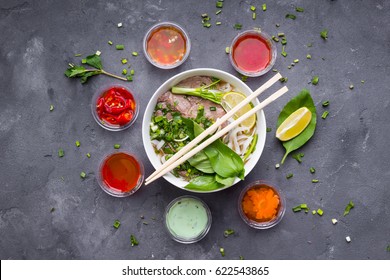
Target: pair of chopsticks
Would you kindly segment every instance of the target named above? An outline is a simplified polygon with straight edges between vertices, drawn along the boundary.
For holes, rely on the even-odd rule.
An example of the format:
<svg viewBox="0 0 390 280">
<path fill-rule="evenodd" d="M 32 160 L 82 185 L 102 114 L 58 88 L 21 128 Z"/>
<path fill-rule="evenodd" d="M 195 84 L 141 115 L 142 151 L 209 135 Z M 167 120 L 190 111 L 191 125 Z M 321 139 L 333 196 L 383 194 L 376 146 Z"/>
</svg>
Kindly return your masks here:
<svg viewBox="0 0 390 280">
<path fill-rule="evenodd" d="M 271 86 L 282 77 L 279 72 L 269 80 L 254 92 L 229 111 L 212 125 L 181 149 L 148 177 L 145 181 L 146 186 L 172 170 L 221 137 L 238 125 L 250 116 L 254 114 L 258 111 L 264 108 L 288 91 L 288 88 L 285 86 L 270 96 L 262 102 L 233 122 L 228 125 L 224 128 L 202 143 L 196 147 L 196 145 L 208 136 L 214 133 L 220 125 L 228 120 L 244 106 L 251 102 L 255 98 Z"/>
</svg>

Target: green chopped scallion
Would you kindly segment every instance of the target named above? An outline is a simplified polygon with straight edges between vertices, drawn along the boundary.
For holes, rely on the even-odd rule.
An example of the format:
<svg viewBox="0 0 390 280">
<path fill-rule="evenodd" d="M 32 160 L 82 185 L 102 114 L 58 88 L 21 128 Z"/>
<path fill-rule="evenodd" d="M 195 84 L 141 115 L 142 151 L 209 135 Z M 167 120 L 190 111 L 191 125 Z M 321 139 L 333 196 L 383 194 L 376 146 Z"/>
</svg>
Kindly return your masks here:
<svg viewBox="0 0 390 280">
<path fill-rule="evenodd" d="M 217 9 L 218 8 L 222 8 L 223 6 L 223 1 L 217 1 L 216 4 Z"/>
<path fill-rule="evenodd" d="M 319 208 L 318 210 L 317 208 L 317 211 L 318 215 L 322 216 L 324 212 L 323 211 L 323 210 Z"/>
<path fill-rule="evenodd" d="M 125 46 L 124 48 L 124 45 L 122 45 L 118 44 L 117 46 L 116 44 L 116 50 L 124 50 Z"/>
<path fill-rule="evenodd" d="M 279 42 L 279 38 L 275 37 L 277 36 L 272 36 L 272 38 L 275 42 Z"/>
<path fill-rule="evenodd" d="M 78 57 L 79 57 L 83 54 L 76 54 L 73 56 Z"/>
<path fill-rule="evenodd" d="M 132 247 L 140 245 L 139 244 L 139 243 L 135 236 L 133 235 L 130 236 L 131 245 Z"/>
<path fill-rule="evenodd" d="M 265 11 L 267 10 L 267 7 L 265 3 L 263 4 L 262 5 L 262 10 Z"/>
<path fill-rule="evenodd" d="M 298 12 L 304 12 L 304 8 L 300 7 L 296 7 L 295 10 Z"/>
<path fill-rule="evenodd" d="M 131 69 L 130 72 L 131 75 L 134 75 L 135 74 L 135 70 L 133 69 Z"/>
<path fill-rule="evenodd" d="M 119 144 L 115 144 L 114 147 L 116 149 L 118 149 L 122 146 Z"/>
<path fill-rule="evenodd" d="M 215 14 L 217 15 L 221 13 L 222 11 L 223 10 L 218 10 Z"/>
<path fill-rule="evenodd" d="M 80 147 L 80 142 L 77 140 L 75 143 L 76 147 Z"/>
<path fill-rule="evenodd" d="M 361 83 L 364 84 L 366 82 L 363 80 L 361 80 Z"/>
<path fill-rule="evenodd" d="M 321 119 L 326 119 L 329 113 L 328 111 L 324 111 L 321 117 L 323 118 Z"/>
<path fill-rule="evenodd" d="M 250 8 L 250 10 L 254 12 L 255 10 L 256 12 L 256 7 L 252 5 Z"/>
<path fill-rule="evenodd" d="M 271 132 L 272 130 L 272 128 L 271 127 L 267 127 L 266 130 L 266 132 Z"/>
<path fill-rule="evenodd" d="M 213 106 L 209 108 L 211 112 L 212 111 L 216 111 L 216 107 L 214 106 Z"/>
<path fill-rule="evenodd" d="M 81 63 L 82 61 L 82 64 L 86 64 L 87 60 L 86 59 L 82 59 Z"/>
<path fill-rule="evenodd" d="M 241 78 L 242 81 L 245 82 L 247 81 L 248 77 L 248 76 L 243 75 Z"/>
<path fill-rule="evenodd" d="M 288 79 L 287 77 L 283 77 L 279 79 L 280 82 L 285 83 L 289 80 Z"/>
<path fill-rule="evenodd" d="M 285 37 L 285 33 L 280 32 L 276 35 L 278 35 L 278 37 Z"/>
<path fill-rule="evenodd" d="M 219 250 L 220 252 L 222 257 L 226 256 L 225 255 L 225 251 L 224 248 L 221 247 Z"/>
<path fill-rule="evenodd" d="M 230 47 L 226 47 L 225 49 L 225 53 L 228 54 L 230 53 Z"/>
<path fill-rule="evenodd" d="M 209 14 L 205 13 L 200 16 L 203 18 L 207 18 L 209 16 L 207 15 Z"/>
<path fill-rule="evenodd" d="M 221 25 L 221 23 L 222 22 L 218 21 L 217 20 L 216 25 Z"/>
<path fill-rule="evenodd" d="M 299 205 L 292 208 L 293 213 L 294 212 L 300 212 L 302 210 L 301 205 Z"/>
<path fill-rule="evenodd" d="M 289 179 L 293 177 L 293 173 L 290 173 L 286 175 L 286 178 Z"/>
<path fill-rule="evenodd" d="M 123 69 L 122 72 L 123 75 L 127 75 L 127 69 Z"/>
<path fill-rule="evenodd" d="M 64 150 L 60 148 L 58 151 L 58 155 L 59 157 L 63 157 L 64 155 Z"/>
<path fill-rule="evenodd" d="M 252 19 L 255 20 L 256 18 L 256 13 L 254 11 L 252 14 Z"/>
<path fill-rule="evenodd" d="M 313 76 L 312 81 L 311 79 L 311 83 L 314 85 L 317 85 L 319 81 L 319 77 L 317 76 Z"/>
<path fill-rule="evenodd" d="M 131 82 L 132 80 L 133 82 L 133 77 L 131 75 L 127 75 L 129 76 L 126 76 L 127 81 Z"/>
<path fill-rule="evenodd" d="M 312 210 L 312 214 L 314 215 L 318 212 L 316 210 Z"/>
<path fill-rule="evenodd" d="M 288 18 L 294 20 L 296 19 L 296 16 L 293 14 L 286 14 L 285 18 Z"/>
<path fill-rule="evenodd" d="M 92 156 L 90 155 L 92 154 L 88 153 L 85 155 L 89 158 Z"/>
<path fill-rule="evenodd" d="M 300 207 L 302 209 L 308 209 L 308 208 L 307 204 L 301 204 Z"/>
<path fill-rule="evenodd" d="M 132 52 L 133 57 L 134 56 L 138 56 L 138 52 Z"/>
<path fill-rule="evenodd" d="M 296 59 L 292 62 L 297 63 L 299 62 L 299 59 Z"/>
<path fill-rule="evenodd" d="M 125 58 L 123 58 L 121 61 L 122 64 L 125 64 L 129 61 Z"/>
<path fill-rule="evenodd" d="M 234 26 L 235 29 L 240 30 L 242 29 L 242 24 L 236 23 Z"/>
<path fill-rule="evenodd" d="M 311 167 L 310 169 L 310 173 L 314 174 L 316 171 L 314 167 Z"/>
<path fill-rule="evenodd" d="M 119 228 L 121 224 L 119 220 L 115 220 L 113 226 L 116 230 L 117 229 Z"/>
<path fill-rule="evenodd" d="M 83 170 L 80 174 L 80 177 L 83 179 L 85 179 L 87 175 Z"/>
<path fill-rule="evenodd" d="M 344 216 L 348 215 L 351 209 L 354 208 L 354 204 L 351 200 L 346 207 L 344 212 Z"/>
<path fill-rule="evenodd" d="M 312 58 L 310 54 L 307 54 L 306 58 L 309 59 L 311 59 Z"/>
<path fill-rule="evenodd" d="M 109 45 L 113 45 L 113 42 L 109 40 L 108 43 Z"/>
<path fill-rule="evenodd" d="M 207 28 L 211 27 L 211 24 L 207 22 L 202 25 Z"/>
<path fill-rule="evenodd" d="M 224 237 L 226 238 L 230 235 L 234 234 L 235 232 L 235 231 L 231 229 L 228 229 L 224 231 Z"/>
<path fill-rule="evenodd" d="M 288 44 L 287 43 L 287 40 L 284 38 L 282 38 L 281 44 L 284 45 Z"/>
<path fill-rule="evenodd" d="M 318 183 L 320 181 L 318 179 L 314 179 L 313 178 L 312 183 Z"/>
<path fill-rule="evenodd" d="M 327 40 L 328 36 L 328 31 L 329 30 L 325 29 L 321 31 L 320 34 L 321 38 L 324 38 L 322 39 Z"/>
<path fill-rule="evenodd" d="M 322 106 L 325 107 L 329 106 L 330 102 L 331 101 L 324 101 L 323 103 L 322 101 Z"/>
<path fill-rule="evenodd" d="M 49 107 L 50 112 L 54 110 L 54 105 L 50 105 L 50 109 Z"/>
<path fill-rule="evenodd" d="M 349 87 L 349 89 L 352 89 L 350 90 L 354 89 L 354 85 L 352 83 Z"/>
</svg>

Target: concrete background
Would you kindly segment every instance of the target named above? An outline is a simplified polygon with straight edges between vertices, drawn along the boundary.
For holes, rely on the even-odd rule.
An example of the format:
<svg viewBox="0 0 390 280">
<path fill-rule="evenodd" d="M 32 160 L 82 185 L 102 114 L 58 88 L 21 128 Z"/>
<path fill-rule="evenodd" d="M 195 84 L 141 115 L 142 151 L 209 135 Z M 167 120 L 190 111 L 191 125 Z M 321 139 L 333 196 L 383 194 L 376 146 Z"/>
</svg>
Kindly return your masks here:
<svg viewBox="0 0 390 280">
<path fill-rule="evenodd" d="M 315 1 L 225 1 L 220 15 L 216 16 L 215 1 L 48 1 L 0 0 L 0 7 L 0 183 L 0 258 L 6 259 L 222 259 L 218 248 L 225 247 L 226 259 L 238 259 L 240 255 L 247 259 L 389 259 L 390 231 L 389 207 L 390 155 L 389 148 L 390 110 L 390 2 L 385 0 Z M 267 125 L 273 129 L 267 136 L 265 149 L 256 167 L 245 180 L 234 187 L 219 193 L 199 195 L 211 208 L 213 219 L 212 229 L 202 241 L 192 245 L 182 245 L 170 239 L 163 226 L 163 211 L 171 200 L 188 192 L 176 188 L 162 179 L 148 187 L 144 187 L 131 197 L 120 199 L 111 197 L 102 191 L 95 180 L 95 172 L 102 157 L 118 143 L 141 158 L 147 175 L 153 171 L 142 145 L 141 126 L 144 109 L 151 95 L 168 78 L 185 70 L 200 67 L 217 68 L 239 76 L 229 63 L 225 50 L 238 31 L 233 28 L 234 23 L 243 23 L 243 30 L 258 26 L 271 35 L 284 31 L 287 37 L 287 58 L 279 56 L 275 66 L 288 80 L 289 93 L 265 110 Z M 85 85 L 63 75 L 68 63 L 80 61 L 73 54 L 89 55 L 100 49 L 104 68 L 118 74 L 122 71 L 121 58 L 127 57 L 136 72 L 134 82 L 125 84 L 135 92 L 141 107 L 139 118 L 131 128 L 122 132 L 109 132 L 98 126 L 93 119 L 90 110 L 91 97 L 101 86 L 121 82 L 108 77 L 94 77 Z M 290 157 L 278 171 L 273 167 L 283 156 L 283 147 L 274 136 L 277 116 L 287 101 L 305 87 L 310 90 L 318 110 L 318 123 L 315 135 L 300 151 L 305 154 L 302 165 Z M 251 229 L 242 222 L 237 211 L 237 198 L 242 187 L 257 179 L 266 179 L 278 185 L 286 195 L 287 209 L 284 219 L 277 227 L 262 231 Z M 148 63 L 142 52 L 142 38 L 150 25 L 163 20 L 175 21 L 188 30 L 192 43 L 190 58 L 180 67 L 173 70 L 159 70 Z M 313 209 L 323 208 L 324 216 L 292 212 L 290 208 L 305 202 Z M 254 90 L 272 76 L 272 72 L 262 77 L 248 79 L 247 84 Z M 210 30 L 201 26 L 201 13 L 207 13 L 212 17 Z M 319 118 L 324 110 L 320 103 L 330 99 L 329 115 L 326 120 Z M 126 45 L 126 50 L 121 52 L 108 45 L 107 40 Z M 351 199 L 355 204 L 349 215 L 343 218 L 344 208 Z M 235 235 L 225 239 L 222 232 L 229 228 L 236 230 Z M 131 233 L 139 239 L 139 247 L 130 247 Z M 309 85 L 312 75 L 320 76 L 318 86 Z M 326 42 L 319 35 L 325 27 L 330 31 Z M 257 7 L 257 19 L 252 21 L 251 3 Z M 292 70 L 286 68 L 297 57 L 300 61 Z M 118 231 L 111 226 L 117 218 L 122 224 Z M 285 19 L 287 13 L 296 14 L 297 20 Z M 58 148 L 64 148 L 65 157 L 58 158 Z M 79 176 L 81 170 L 89 174 L 84 181 Z M 318 170 L 314 176 L 308 171 L 312 165 Z M 262 2 L 267 3 L 267 12 L 260 11 Z M 305 8 L 303 13 L 295 13 L 295 6 Z M 294 172 L 294 178 L 287 180 L 285 175 Z M 336 226 L 331 223 L 332 217 L 340 220 Z M 131 57 L 131 51 L 138 51 L 139 57 Z M 321 183 L 311 184 L 313 178 L 319 179 Z M 81 147 L 75 147 L 75 140 L 81 141 Z M 352 243 L 345 242 L 346 236 L 351 236 Z M 123 28 L 116 28 L 119 22 L 123 22 Z M 48 111 L 51 104 L 55 107 L 53 112 Z M 93 156 L 89 159 L 85 156 L 88 151 Z M 217 19 L 223 24 L 214 26 Z M 311 53 L 311 61 L 305 58 Z"/>
</svg>

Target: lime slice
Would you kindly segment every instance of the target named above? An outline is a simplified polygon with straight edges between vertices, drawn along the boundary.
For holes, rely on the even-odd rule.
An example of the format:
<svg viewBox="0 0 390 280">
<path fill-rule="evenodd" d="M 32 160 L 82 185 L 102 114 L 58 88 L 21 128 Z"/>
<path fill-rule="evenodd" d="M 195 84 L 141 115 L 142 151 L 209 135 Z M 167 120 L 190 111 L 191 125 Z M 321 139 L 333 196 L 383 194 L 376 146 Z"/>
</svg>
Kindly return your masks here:
<svg viewBox="0 0 390 280">
<path fill-rule="evenodd" d="M 229 111 L 245 99 L 247 96 L 241 93 L 235 92 L 228 92 L 222 97 L 221 104 L 223 108 L 227 111 Z M 256 124 L 256 114 L 252 114 L 254 115 L 250 116 L 241 123 L 240 126 L 244 126 L 250 129 Z M 252 107 L 249 103 L 235 113 L 234 115 L 234 119 L 237 119 L 252 109 Z"/>
<path fill-rule="evenodd" d="M 309 124 L 311 120 L 312 115 L 311 111 L 307 108 L 305 107 L 301 107 L 290 115 L 287 119 L 285 119 L 281 125 L 278 128 L 276 132 L 276 137 L 282 141 L 287 141 L 299 135 Z"/>
</svg>

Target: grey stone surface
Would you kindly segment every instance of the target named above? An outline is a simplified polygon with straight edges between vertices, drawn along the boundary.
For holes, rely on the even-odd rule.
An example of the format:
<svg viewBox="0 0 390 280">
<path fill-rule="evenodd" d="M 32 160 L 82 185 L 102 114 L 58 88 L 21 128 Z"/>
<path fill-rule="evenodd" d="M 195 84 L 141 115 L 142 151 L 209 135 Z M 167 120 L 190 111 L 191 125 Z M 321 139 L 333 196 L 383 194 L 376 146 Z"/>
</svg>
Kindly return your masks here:
<svg viewBox="0 0 390 280">
<path fill-rule="evenodd" d="M 357 1 L 264 1 L 268 8 L 266 12 L 261 11 L 261 1 L 225 1 L 221 14 L 216 16 L 215 1 L 48 1 L 0 0 L 0 7 L 0 152 L 0 258 L 6 259 L 222 259 L 218 249 L 224 246 L 227 259 L 238 259 L 240 255 L 247 259 L 389 259 L 390 231 L 390 170 L 389 152 L 390 111 L 390 2 L 383 0 Z M 115 142 L 139 156 L 145 165 L 146 175 L 154 171 L 146 156 L 141 139 L 141 127 L 143 111 L 151 95 L 168 78 L 185 70 L 200 67 L 216 68 L 238 75 L 229 63 L 224 49 L 238 32 L 232 27 L 236 23 L 243 23 L 243 30 L 256 26 L 271 34 L 283 31 L 287 37 L 287 59 L 279 56 L 275 66 L 288 80 L 289 94 L 265 109 L 268 126 L 274 130 L 267 134 L 266 146 L 259 163 L 245 181 L 223 192 L 198 196 L 207 202 L 213 214 L 213 224 L 209 233 L 201 242 L 191 245 L 183 245 L 171 240 L 165 231 L 162 218 L 165 206 L 173 199 L 188 193 L 174 187 L 162 179 L 148 187 L 144 187 L 131 197 L 121 199 L 110 197 L 99 188 L 95 178 L 97 166 L 105 153 L 112 151 Z M 77 62 L 76 53 L 90 54 L 101 50 L 104 67 L 117 73 L 122 72 L 121 57 L 127 57 L 136 72 L 135 81 L 127 84 L 136 94 L 141 106 L 140 117 L 131 128 L 122 132 L 107 132 L 94 122 L 90 110 L 91 96 L 102 86 L 119 82 L 107 77 L 94 77 L 85 86 L 62 75 L 69 62 Z M 284 104 L 304 87 L 311 91 L 320 116 L 324 110 L 321 101 L 330 100 L 329 115 L 325 121 L 319 118 L 315 136 L 300 150 L 305 154 L 302 165 L 290 157 L 278 171 L 273 167 L 283 156 L 283 148 L 274 136 L 277 117 Z M 251 229 L 242 222 L 237 211 L 237 200 L 241 187 L 257 179 L 266 179 L 280 186 L 287 198 L 287 212 L 282 222 L 274 228 L 262 231 Z M 169 71 L 158 69 L 149 64 L 142 53 L 142 39 L 147 29 L 156 22 L 164 20 L 176 21 L 187 29 L 192 41 L 192 51 L 188 60 L 181 67 Z M 322 217 L 292 212 L 291 207 L 305 202 L 313 209 L 321 208 L 326 212 Z M 201 26 L 201 13 L 210 13 L 213 24 L 218 18 L 223 24 L 208 29 Z M 254 90 L 271 77 L 270 73 L 262 77 L 247 80 L 248 85 Z M 126 50 L 121 52 L 108 45 L 107 40 L 125 44 Z M 351 199 L 356 205 L 348 216 L 343 217 L 344 208 Z M 252 20 L 249 6 L 251 2 L 257 6 L 257 20 Z M 140 242 L 139 247 L 130 247 L 130 234 L 134 234 Z M 223 232 L 227 228 L 235 229 L 236 235 L 224 239 Z M 323 41 L 319 35 L 323 28 L 329 29 L 329 40 Z M 313 75 L 321 77 L 316 87 L 308 83 Z M 123 224 L 117 231 L 111 226 L 116 218 Z M 286 68 L 297 57 L 300 61 L 292 70 Z M 297 14 L 297 20 L 284 19 L 287 13 Z M 58 148 L 65 149 L 65 157 L 57 158 Z M 294 6 L 305 7 L 304 13 L 295 13 Z M 312 165 L 318 170 L 314 176 L 308 171 Z M 80 171 L 88 173 L 87 179 L 81 180 Z M 294 172 L 294 177 L 288 181 L 284 175 Z M 141 54 L 135 58 L 130 56 L 132 50 Z M 336 226 L 331 223 L 332 217 L 340 220 Z M 319 179 L 321 183 L 311 184 L 313 178 Z M 117 22 L 123 22 L 123 28 L 116 28 Z M 346 236 L 351 236 L 352 243 L 345 242 Z M 81 141 L 81 148 L 74 145 L 76 140 Z M 51 104 L 55 107 L 53 112 L 48 111 Z M 88 151 L 93 156 L 89 159 L 85 156 Z M 306 59 L 307 54 L 313 55 L 311 60 Z"/>
</svg>

